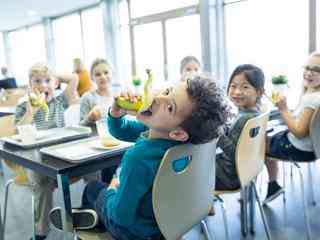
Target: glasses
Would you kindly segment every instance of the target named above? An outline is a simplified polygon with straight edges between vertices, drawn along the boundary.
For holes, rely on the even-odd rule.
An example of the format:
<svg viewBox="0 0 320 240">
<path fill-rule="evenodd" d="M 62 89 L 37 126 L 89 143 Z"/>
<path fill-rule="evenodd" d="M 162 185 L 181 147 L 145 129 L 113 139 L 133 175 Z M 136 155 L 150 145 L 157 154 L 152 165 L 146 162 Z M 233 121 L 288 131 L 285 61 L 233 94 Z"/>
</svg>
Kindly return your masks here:
<svg viewBox="0 0 320 240">
<path fill-rule="evenodd" d="M 311 75 L 320 75 L 320 65 L 307 65 L 303 67 L 305 72 L 308 71 L 309 71 Z"/>
</svg>

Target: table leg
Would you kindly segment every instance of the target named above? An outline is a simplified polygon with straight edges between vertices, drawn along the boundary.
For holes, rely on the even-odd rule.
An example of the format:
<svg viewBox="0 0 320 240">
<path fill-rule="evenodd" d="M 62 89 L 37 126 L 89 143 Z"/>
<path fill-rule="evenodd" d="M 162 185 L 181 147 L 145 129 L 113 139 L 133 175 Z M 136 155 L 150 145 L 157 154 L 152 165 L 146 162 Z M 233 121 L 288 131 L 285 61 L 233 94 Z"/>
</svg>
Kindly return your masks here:
<svg viewBox="0 0 320 240">
<path fill-rule="evenodd" d="M 73 231 L 72 211 L 70 194 L 69 179 L 67 175 L 63 175 L 59 174 L 57 175 L 58 187 L 58 191 L 61 198 L 62 196 L 62 208 L 61 217 L 64 235 L 64 240 L 71 240 L 75 237 L 73 235 L 74 229 Z"/>
</svg>

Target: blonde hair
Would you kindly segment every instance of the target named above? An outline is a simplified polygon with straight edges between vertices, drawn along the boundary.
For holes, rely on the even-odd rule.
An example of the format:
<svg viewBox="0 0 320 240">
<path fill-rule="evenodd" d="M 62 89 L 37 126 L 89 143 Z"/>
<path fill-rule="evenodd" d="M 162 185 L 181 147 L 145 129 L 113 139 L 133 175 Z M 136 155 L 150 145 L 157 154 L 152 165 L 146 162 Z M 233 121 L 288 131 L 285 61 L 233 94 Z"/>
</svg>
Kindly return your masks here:
<svg viewBox="0 0 320 240">
<path fill-rule="evenodd" d="M 315 57 L 320 58 L 320 52 L 317 52 L 315 51 L 311 53 L 308 58 L 309 60 L 311 57 Z M 304 86 L 304 82 L 302 85 L 303 88 L 302 91 L 300 98 L 301 101 L 301 97 L 306 93 L 307 89 L 308 88 Z"/>
<path fill-rule="evenodd" d="M 39 75 L 39 74 L 51 76 L 52 74 L 52 72 L 47 64 L 43 63 L 37 63 L 33 65 L 32 65 L 30 69 L 29 70 L 29 77 L 30 81 L 31 79 L 34 75 Z"/>
<path fill-rule="evenodd" d="M 98 66 L 100 64 L 106 64 L 108 68 L 112 71 L 112 67 L 110 63 L 105 59 L 101 58 L 96 58 L 93 62 L 91 66 L 90 73 L 91 78 L 92 80 L 94 79 L 93 76 L 93 72 L 96 66 Z"/>
</svg>

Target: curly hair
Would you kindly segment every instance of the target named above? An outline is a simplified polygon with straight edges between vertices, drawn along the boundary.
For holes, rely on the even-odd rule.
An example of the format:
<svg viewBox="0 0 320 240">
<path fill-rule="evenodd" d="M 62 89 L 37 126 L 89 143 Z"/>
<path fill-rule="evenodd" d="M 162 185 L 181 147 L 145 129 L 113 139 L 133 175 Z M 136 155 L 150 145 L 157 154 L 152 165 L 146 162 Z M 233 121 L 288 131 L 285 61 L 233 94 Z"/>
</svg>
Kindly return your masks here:
<svg viewBox="0 0 320 240">
<path fill-rule="evenodd" d="M 181 126 L 189 135 L 188 142 L 195 144 L 199 144 L 208 142 L 220 136 L 223 130 L 224 125 L 227 121 L 230 116 L 229 106 L 227 104 L 225 100 L 225 96 L 220 88 L 218 88 L 214 80 L 209 77 L 202 75 L 197 75 L 191 79 L 187 79 L 187 92 L 192 101 L 194 105 L 191 115 L 182 122 Z"/>
</svg>

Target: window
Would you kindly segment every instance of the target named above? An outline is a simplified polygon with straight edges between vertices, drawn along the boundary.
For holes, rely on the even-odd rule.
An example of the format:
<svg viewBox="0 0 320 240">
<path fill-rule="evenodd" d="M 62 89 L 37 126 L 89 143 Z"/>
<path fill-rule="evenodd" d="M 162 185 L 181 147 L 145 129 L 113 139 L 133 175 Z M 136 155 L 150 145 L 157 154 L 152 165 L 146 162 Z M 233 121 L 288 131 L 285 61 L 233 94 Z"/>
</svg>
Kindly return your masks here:
<svg viewBox="0 0 320 240">
<path fill-rule="evenodd" d="M 36 25 L 29 28 L 25 28 L 17 31 L 9 32 L 9 39 L 11 48 L 12 66 L 13 75 L 16 77 L 18 85 L 28 85 L 28 71 L 30 67 L 34 64 L 38 62 L 46 62 L 46 52 L 44 34 L 44 30 L 42 25 Z"/>
<path fill-rule="evenodd" d="M 142 25 L 135 26 L 134 30 L 135 38 L 136 61 L 137 69 L 137 74 L 140 78 L 145 79 L 146 75 L 145 69 L 148 68 L 152 69 L 155 77 L 155 85 L 161 84 L 164 80 L 163 67 L 164 64 L 162 34 L 162 27 L 160 22 L 151 23 Z"/>
<path fill-rule="evenodd" d="M 119 45 L 119 49 L 121 57 L 121 61 L 118 71 L 120 80 L 127 83 L 131 82 L 132 75 L 131 60 L 132 60 L 131 55 L 130 35 L 129 22 L 128 8 L 127 1 L 121 1 L 119 5 L 120 27 L 120 35 L 121 41 Z"/>
<path fill-rule="evenodd" d="M 190 16 L 173 19 L 166 21 L 167 39 L 168 66 L 168 79 L 171 81 L 175 81 L 180 79 L 180 62 L 182 58 L 188 55 L 192 55 L 196 57 L 200 60 L 201 58 L 201 52 L 200 29 L 200 18 L 198 14 Z"/>
<path fill-rule="evenodd" d="M 84 11 L 81 14 L 82 19 L 83 37 L 84 43 L 83 41 L 84 55 L 84 61 L 87 67 L 91 67 L 92 62 L 98 57 L 101 58 L 105 58 L 104 32 L 103 31 L 103 19 L 101 9 L 100 7 Z"/>
<path fill-rule="evenodd" d="M 298 99 L 296 96 L 300 94 L 294 89 L 301 89 L 302 77 L 302 66 L 308 55 L 308 15 L 308 5 L 306 1 L 276 0 L 264 0 L 256 1 L 252 0 L 226 5 L 226 37 L 229 75 L 238 64 L 249 63 L 260 66 L 265 72 L 267 84 L 266 88 L 270 90 L 271 81 L 270 80 L 273 75 L 284 74 L 288 76 L 290 88 L 289 104 L 295 105 Z"/>
<path fill-rule="evenodd" d="M 317 23 L 316 21 L 317 31 L 317 37 L 316 35 L 317 40 L 317 44 L 316 48 L 319 53 L 320 51 L 320 1 L 318 0 L 316 3 L 317 12 L 316 13 L 316 17 Z"/>
<path fill-rule="evenodd" d="M 0 67 L 4 65 L 6 65 L 5 56 L 4 50 L 5 51 L 4 47 L 3 36 L 2 32 L 0 32 Z M 1 76 L 0 76 L 1 79 L 3 77 Z"/>
<path fill-rule="evenodd" d="M 142 0 L 131 0 L 131 5 L 132 17 L 134 18 L 153 14 L 170 10 L 189 6 L 198 4 L 200 0 L 181 0 L 177 1 L 167 0 L 158 1 Z"/>
<path fill-rule="evenodd" d="M 80 15 L 78 14 L 74 14 L 59 18 L 53 21 L 53 32 L 55 39 L 55 44 L 56 66 L 56 70 L 60 72 L 73 72 L 73 58 L 79 58 L 83 59 L 83 55 L 82 42 L 80 20 Z"/>
</svg>

